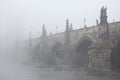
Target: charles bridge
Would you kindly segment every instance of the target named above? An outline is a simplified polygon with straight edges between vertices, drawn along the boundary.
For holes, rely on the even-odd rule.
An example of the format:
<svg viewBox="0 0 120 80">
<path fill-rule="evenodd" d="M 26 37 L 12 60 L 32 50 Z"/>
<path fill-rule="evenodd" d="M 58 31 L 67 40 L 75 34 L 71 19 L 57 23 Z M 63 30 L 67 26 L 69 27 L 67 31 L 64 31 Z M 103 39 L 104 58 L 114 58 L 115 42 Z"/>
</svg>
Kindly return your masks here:
<svg viewBox="0 0 120 80">
<path fill-rule="evenodd" d="M 30 39 L 28 45 L 29 43 L 29 48 L 32 54 L 36 55 L 37 57 L 36 61 L 40 63 L 42 63 L 44 60 L 47 64 L 51 65 L 51 64 L 53 65 L 71 67 L 84 67 L 90 70 L 101 71 L 107 71 L 118 70 L 120 66 L 119 60 L 120 62 L 120 56 L 119 52 L 120 52 L 119 48 L 120 40 L 120 33 L 119 35 L 120 29 L 120 22 L 118 21 L 119 22 L 108 23 L 107 21 L 107 17 L 106 8 L 102 7 L 100 13 L 100 23 L 96 20 L 97 25 L 88 27 L 86 25 L 82 28 L 75 30 L 72 29 L 72 25 L 69 24 L 69 20 L 66 20 L 66 28 L 65 32 L 54 34 L 50 34 L 48 37 L 45 27 L 45 25 L 43 25 L 42 31 L 42 35 L 40 38 Z"/>
</svg>

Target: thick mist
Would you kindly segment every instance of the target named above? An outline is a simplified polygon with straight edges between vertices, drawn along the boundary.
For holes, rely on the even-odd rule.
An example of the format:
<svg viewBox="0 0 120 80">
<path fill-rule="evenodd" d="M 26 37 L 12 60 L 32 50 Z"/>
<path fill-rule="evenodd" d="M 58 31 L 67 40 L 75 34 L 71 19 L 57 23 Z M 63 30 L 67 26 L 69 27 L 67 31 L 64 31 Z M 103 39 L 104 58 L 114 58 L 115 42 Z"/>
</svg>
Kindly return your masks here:
<svg viewBox="0 0 120 80">
<path fill-rule="evenodd" d="M 81 43 L 78 47 L 78 52 L 75 54 L 72 53 L 76 53 L 69 48 L 66 48 L 66 45 L 61 44 L 55 40 L 57 40 L 57 38 L 52 41 L 56 43 L 54 43 L 50 49 L 49 46 L 53 43 L 46 44 L 51 40 L 45 42 L 44 38 L 48 37 L 47 40 L 51 34 L 53 38 L 62 34 L 64 34 L 60 32 L 65 32 L 66 28 L 66 19 L 69 19 L 69 23 L 72 24 L 73 30 L 84 28 L 84 25 L 88 26 L 87 27 L 91 26 L 96 25 L 96 19 L 97 19 L 99 23 L 100 13 L 100 9 L 102 6 L 106 6 L 108 10 L 108 22 L 112 22 L 119 21 L 120 19 L 119 15 L 120 13 L 119 9 L 120 5 L 119 6 L 120 1 L 118 0 L 83 0 L 49 0 L 0 0 L 0 80 L 62 80 L 108 80 L 119 79 L 109 75 L 105 76 L 97 76 L 99 75 L 94 76 L 89 75 L 84 68 L 79 68 L 81 65 L 86 64 L 84 66 L 88 65 L 84 56 L 86 56 L 88 52 L 88 46 L 91 42 L 89 41 L 88 43 L 83 41 L 84 44 Z M 46 30 L 45 36 L 42 35 L 42 30 L 43 24 L 45 24 L 44 26 Z M 41 47 L 44 42 L 45 44 L 46 48 L 41 48 Z M 64 63 L 70 63 L 70 68 L 68 65 L 64 65 Z M 85 53 L 84 55 L 79 54 L 80 52 Z M 62 60 L 61 57 L 65 57 Z M 87 49 L 84 50 L 83 48 L 87 48 Z M 57 53 L 61 53 L 62 54 L 57 54 Z M 76 66 L 72 65 L 75 64 Z M 83 62 L 81 61 L 84 60 Z"/>
</svg>

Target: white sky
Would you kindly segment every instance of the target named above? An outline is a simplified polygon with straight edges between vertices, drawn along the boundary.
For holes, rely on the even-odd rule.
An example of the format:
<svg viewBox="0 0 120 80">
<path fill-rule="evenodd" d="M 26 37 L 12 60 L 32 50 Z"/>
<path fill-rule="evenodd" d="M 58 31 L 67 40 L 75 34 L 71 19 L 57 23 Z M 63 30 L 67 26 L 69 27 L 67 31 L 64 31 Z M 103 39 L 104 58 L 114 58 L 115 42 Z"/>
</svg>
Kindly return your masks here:
<svg viewBox="0 0 120 80">
<path fill-rule="evenodd" d="M 77 29 L 84 26 L 83 22 L 84 18 L 86 19 L 86 22 L 87 26 L 91 26 L 96 24 L 96 19 L 99 19 L 100 9 L 103 6 L 107 6 L 108 10 L 107 9 L 108 15 L 108 22 L 112 22 L 113 20 L 118 21 L 120 20 L 120 9 L 119 11 L 120 5 L 120 0 L 0 0 L 0 37 L 4 37 L 2 38 L 9 37 L 9 38 L 13 37 L 22 38 L 20 37 L 28 38 L 28 34 L 31 30 L 32 34 L 32 37 L 38 36 L 38 32 L 41 34 L 42 23 L 46 25 L 47 33 L 49 34 L 50 32 L 55 33 L 56 31 L 56 26 L 58 26 L 58 32 L 62 32 L 65 31 L 65 23 L 66 19 L 69 19 L 71 21 L 69 22 L 73 24 L 73 29 Z"/>
</svg>

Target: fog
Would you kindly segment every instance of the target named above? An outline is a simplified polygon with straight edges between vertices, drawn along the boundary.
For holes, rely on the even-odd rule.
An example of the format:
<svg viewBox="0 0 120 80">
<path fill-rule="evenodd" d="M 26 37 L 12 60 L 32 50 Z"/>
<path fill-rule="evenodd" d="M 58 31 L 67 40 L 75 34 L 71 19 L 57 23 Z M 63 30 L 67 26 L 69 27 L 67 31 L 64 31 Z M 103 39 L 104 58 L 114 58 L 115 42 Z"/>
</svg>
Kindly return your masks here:
<svg viewBox="0 0 120 80">
<path fill-rule="evenodd" d="M 29 39 L 33 40 L 38 38 L 38 37 L 42 36 L 42 25 L 45 24 L 46 32 L 47 30 L 47 35 L 50 35 L 50 33 L 54 34 L 64 32 L 66 28 L 66 19 L 69 19 L 71 24 L 73 25 L 73 30 L 83 28 L 86 23 L 88 27 L 95 25 L 96 25 L 96 19 L 98 19 L 99 21 L 100 16 L 100 10 L 102 6 L 106 6 L 107 8 L 108 22 L 119 21 L 120 19 L 120 13 L 119 9 L 120 5 L 119 6 L 120 1 L 118 0 L 0 0 L 0 80 L 61 80 L 59 79 L 66 80 L 99 80 L 104 79 L 102 80 L 107 80 L 120 79 L 118 78 L 114 78 L 109 75 L 105 76 L 88 76 L 86 71 L 83 71 L 85 70 L 79 68 L 75 69 L 63 70 L 50 65 L 51 66 L 46 66 L 46 64 L 37 62 L 37 60 L 36 56 L 39 57 L 36 55 L 40 55 L 39 49 L 36 49 L 36 48 L 39 44 L 34 47 L 35 49 L 31 49 L 29 43 Z M 84 20 L 86 20 L 85 24 L 84 22 Z M 43 52 L 47 54 L 49 53 L 45 52 Z M 55 56 L 52 53 L 53 57 Z M 31 35 L 28 34 L 31 33 Z M 55 64 L 55 62 L 52 63 Z M 56 29 L 57 26 L 57 31 Z"/>
<path fill-rule="evenodd" d="M 51 32 L 54 33 L 56 33 L 56 26 L 58 26 L 58 32 L 63 32 L 65 29 L 65 21 L 66 19 L 70 19 L 70 23 L 72 23 L 74 27 L 74 29 L 77 29 L 84 26 L 84 19 L 85 17 L 87 26 L 95 25 L 96 24 L 95 20 L 98 19 L 99 19 L 99 14 L 101 6 L 105 6 L 108 7 L 108 21 L 111 22 L 114 20 L 117 21 L 119 20 L 119 16 L 120 12 L 118 9 L 119 5 L 119 1 L 118 0 L 112 1 L 114 0 L 94 0 L 90 1 L 86 0 L 83 1 L 79 0 L 59 0 L 61 1 L 55 0 L 19 0 L 1 0 L 0 3 L 0 26 L 1 34 L 7 35 L 11 33 L 11 34 L 15 34 L 11 36 L 21 35 L 23 37 L 22 33 L 23 35 L 24 33 L 24 38 L 28 38 L 28 33 L 31 32 L 32 32 L 32 36 L 34 37 L 38 36 L 38 32 L 39 32 L 41 36 L 41 28 L 42 24 L 45 24 L 47 28 L 48 34 Z"/>
</svg>

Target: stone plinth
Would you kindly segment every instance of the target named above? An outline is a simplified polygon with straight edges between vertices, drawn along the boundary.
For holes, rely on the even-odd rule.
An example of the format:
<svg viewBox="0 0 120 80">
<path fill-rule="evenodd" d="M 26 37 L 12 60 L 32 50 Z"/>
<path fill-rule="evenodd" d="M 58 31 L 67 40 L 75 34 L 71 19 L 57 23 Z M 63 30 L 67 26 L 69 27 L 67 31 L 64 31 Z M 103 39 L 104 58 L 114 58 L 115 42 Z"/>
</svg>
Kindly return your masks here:
<svg viewBox="0 0 120 80">
<path fill-rule="evenodd" d="M 111 44 L 110 40 L 106 40 L 108 41 L 98 41 L 89 47 L 88 56 L 89 54 L 89 62 L 88 66 L 89 70 L 102 71 L 111 71 L 111 54 L 112 42 Z"/>
</svg>

